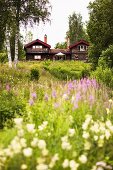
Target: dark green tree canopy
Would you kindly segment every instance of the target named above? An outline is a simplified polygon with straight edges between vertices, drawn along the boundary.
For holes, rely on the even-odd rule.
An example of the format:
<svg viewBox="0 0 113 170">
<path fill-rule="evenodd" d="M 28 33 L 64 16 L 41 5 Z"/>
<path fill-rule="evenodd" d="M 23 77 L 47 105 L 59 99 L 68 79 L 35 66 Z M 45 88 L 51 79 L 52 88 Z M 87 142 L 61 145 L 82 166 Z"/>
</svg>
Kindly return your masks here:
<svg viewBox="0 0 113 170">
<path fill-rule="evenodd" d="M 83 26 L 82 18 L 81 14 L 77 14 L 74 12 L 73 14 L 69 16 L 69 30 L 67 31 L 67 35 L 70 39 L 70 43 L 71 45 L 75 43 L 75 42 L 81 40 L 79 39 L 83 39 L 87 40 L 87 35 Z"/>
<path fill-rule="evenodd" d="M 67 44 L 68 43 L 64 42 L 59 43 L 59 42 L 55 45 L 55 49 L 66 49 L 67 48 Z"/>
<path fill-rule="evenodd" d="M 91 46 L 96 48 L 92 49 L 96 55 L 97 52 L 97 55 L 95 56 L 97 59 L 98 62 L 98 59 L 103 50 L 104 50 L 109 47 L 109 45 L 113 44 L 113 0 L 96 0 L 92 3 L 90 3 L 88 8 L 89 10 L 90 18 L 87 26 L 87 30 L 90 40 L 93 45 L 94 46 Z M 91 55 L 90 57 L 92 57 Z"/>
</svg>

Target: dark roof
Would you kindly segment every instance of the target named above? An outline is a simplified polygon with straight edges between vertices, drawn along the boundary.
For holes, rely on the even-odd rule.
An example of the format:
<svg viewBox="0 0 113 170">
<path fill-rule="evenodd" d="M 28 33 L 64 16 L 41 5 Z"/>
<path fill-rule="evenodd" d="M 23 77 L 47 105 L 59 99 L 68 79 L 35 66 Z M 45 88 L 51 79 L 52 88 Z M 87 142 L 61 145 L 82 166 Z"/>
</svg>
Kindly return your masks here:
<svg viewBox="0 0 113 170">
<path fill-rule="evenodd" d="M 70 53 L 69 49 L 51 49 L 50 53 L 51 51 L 51 53 L 56 54 L 60 52 L 66 54 L 66 53 Z"/>
<path fill-rule="evenodd" d="M 70 49 L 77 46 L 77 45 L 81 44 L 85 44 L 85 45 L 89 46 L 89 43 L 84 40 L 81 40 L 79 41 L 74 44 L 69 46 Z"/>
<path fill-rule="evenodd" d="M 45 46 L 46 47 L 50 48 L 52 47 L 48 44 L 38 39 L 35 40 L 25 45 L 24 48 L 26 48 L 36 43 L 37 42 Z"/>
</svg>

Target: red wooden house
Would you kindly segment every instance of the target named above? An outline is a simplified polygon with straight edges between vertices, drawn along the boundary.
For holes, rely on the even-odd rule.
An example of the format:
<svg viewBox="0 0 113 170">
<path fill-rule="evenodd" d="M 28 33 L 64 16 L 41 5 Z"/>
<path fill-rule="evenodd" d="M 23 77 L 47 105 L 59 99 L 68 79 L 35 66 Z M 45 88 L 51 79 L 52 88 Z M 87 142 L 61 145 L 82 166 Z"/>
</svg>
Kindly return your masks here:
<svg viewBox="0 0 113 170">
<path fill-rule="evenodd" d="M 26 54 L 26 60 L 43 60 L 47 59 L 54 60 L 82 60 L 86 61 L 88 57 L 87 58 L 88 54 L 88 49 L 89 43 L 83 40 L 81 40 L 70 46 L 66 49 L 51 49 L 51 47 L 48 43 L 47 45 L 47 37 L 45 34 L 44 38 L 44 42 L 38 39 L 35 40 L 25 45 L 24 47 Z"/>
</svg>

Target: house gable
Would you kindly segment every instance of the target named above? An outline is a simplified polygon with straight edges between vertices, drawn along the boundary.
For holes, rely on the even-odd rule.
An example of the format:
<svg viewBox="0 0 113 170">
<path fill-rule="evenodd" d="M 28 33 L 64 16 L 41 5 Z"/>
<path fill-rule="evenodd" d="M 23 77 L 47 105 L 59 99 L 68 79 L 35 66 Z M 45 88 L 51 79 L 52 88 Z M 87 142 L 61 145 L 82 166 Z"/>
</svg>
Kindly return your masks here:
<svg viewBox="0 0 113 170">
<path fill-rule="evenodd" d="M 50 48 L 52 47 L 48 44 L 38 39 L 35 40 L 29 43 L 24 46 L 25 50 L 27 48 L 32 48 L 34 46 L 41 46 L 45 48 Z"/>
<path fill-rule="evenodd" d="M 81 41 L 77 42 L 74 44 L 70 46 L 69 45 L 69 49 L 76 48 L 78 46 L 82 45 L 89 46 L 89 43 L 83 40 L 79 40 Z"/>
</svg>

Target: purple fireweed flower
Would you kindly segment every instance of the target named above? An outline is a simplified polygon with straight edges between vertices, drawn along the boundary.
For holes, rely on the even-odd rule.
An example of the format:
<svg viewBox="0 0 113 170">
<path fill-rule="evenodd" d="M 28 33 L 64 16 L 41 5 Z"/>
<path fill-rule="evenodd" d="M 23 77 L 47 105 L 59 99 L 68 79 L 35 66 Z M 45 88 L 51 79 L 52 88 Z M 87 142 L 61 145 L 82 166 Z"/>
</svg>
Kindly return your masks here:
<svg viewBox="0 0 113 170">
<path fill-rule="evenodd" d="M 76 95 L 76 101 L 78 102 L 81 98 L 80 92 L 79 91 Z"/>
<path fill-rule="evenodd" d="M 6 90 L 9 92 L 11 89 L 10 85 L 8 83 L 6 86 Z"/>
<path fill-rule="evenodd" d="M 36 99 L 37 97 L 37 95 L 34 91 L 31 95 L 33 99 Z"/>
<path fill-rule="evenodd" d="M 32 106 L 34 103 L 33 99 L 30 99 L 29 101 L 29 105 Z"/>
<path fill-rule="evenodd" d="M 94 97 L 95 96 L 91 95 L 89 97 L 89 102 L 92 104 L 94 101 Z"/>
<path fill-rule="evenodd" d="M 68 100 L 69 98 L 68 94 L 64 93 L 62 97 L 63 99 Z"/>
<path fill-rule="evenodd" d="M 59 103 L 54 103 L 54 108 L 57 108 L 61 105 Z"/>
<path fill-rule="evenodd" d="M 56 91 L 53 91 L 52 93 L 52 97 L 55 98 L 56 98 Z"/>
<path fill-rule="evenodd" d="M 96 87 L 97 89 L 98 85 L 95 79 L 90 80 L 92 81 L 92 84 L 95 89 Z"/>
<path fill-rule="evenodd" d="M 49 99 L 49 98 L 47 94 L 45 94 L 44 98 L 47 102 Z"/>
<path fill-rule="evenodd" d="M 74 87 L 72 82 L 71 81 L 68 85 L 68 90 L 72 90 L 73 88 Z"/>
</svg>

